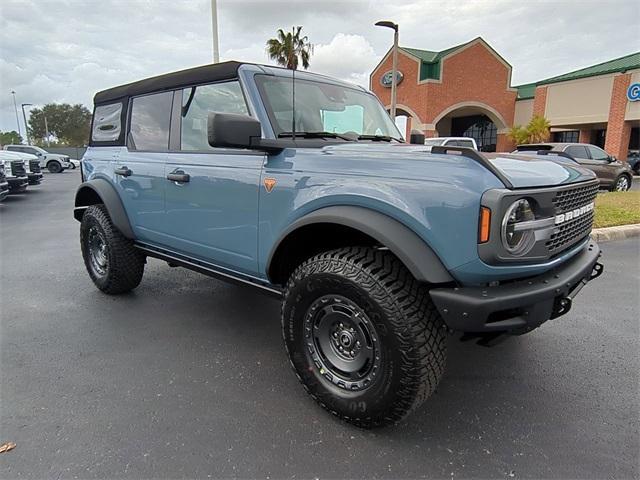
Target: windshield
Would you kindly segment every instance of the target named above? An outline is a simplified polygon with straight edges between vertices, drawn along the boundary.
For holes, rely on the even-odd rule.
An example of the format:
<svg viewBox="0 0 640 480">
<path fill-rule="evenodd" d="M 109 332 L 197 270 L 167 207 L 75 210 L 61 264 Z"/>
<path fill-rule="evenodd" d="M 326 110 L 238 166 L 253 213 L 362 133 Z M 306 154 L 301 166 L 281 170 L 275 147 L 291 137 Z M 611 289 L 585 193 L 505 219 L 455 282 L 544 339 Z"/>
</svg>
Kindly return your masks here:
<svg viewBox="0 0 640 480">
<path fill-rule="evenodd" d="M 425 145 L 430 146 L 438 146 L 443 144 L 444 143 L 444 139 L 429 139 L 425 140 Z"/>
<path fill-rule="evenodd" d="M 337 135 L 346 134 L 345 139 L 350 135 L 355 139 L 364 137 L 368 139 L 382 138 L 399 139 L 401 135 L 393 122 L 376 97 L 363 91 L 332 84 L 296 79 L 295 86 L 295 133 L 327 133 Z M 292 79 L 280 77 L 257 75 L 256 80 L 276 136 L 286 136 L 294 130 L 293 122 Z"/>
</svg>

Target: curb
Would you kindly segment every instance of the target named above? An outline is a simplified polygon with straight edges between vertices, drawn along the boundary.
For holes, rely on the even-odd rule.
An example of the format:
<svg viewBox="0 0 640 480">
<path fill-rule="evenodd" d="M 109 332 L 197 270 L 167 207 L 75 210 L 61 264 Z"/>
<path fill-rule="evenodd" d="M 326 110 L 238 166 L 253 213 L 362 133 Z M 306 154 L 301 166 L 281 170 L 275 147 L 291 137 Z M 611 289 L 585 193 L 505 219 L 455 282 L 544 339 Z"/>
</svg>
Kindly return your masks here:
<svg viewBox="0 0 640 480">
<path fill-rule="evenodd" d="M 627 225 L 599 228 L 592 230 L 591 237 L 598 243 L 616 240 L 620 240 L 633 237 L 640 236 L 640 224 Z"/>
</svg>

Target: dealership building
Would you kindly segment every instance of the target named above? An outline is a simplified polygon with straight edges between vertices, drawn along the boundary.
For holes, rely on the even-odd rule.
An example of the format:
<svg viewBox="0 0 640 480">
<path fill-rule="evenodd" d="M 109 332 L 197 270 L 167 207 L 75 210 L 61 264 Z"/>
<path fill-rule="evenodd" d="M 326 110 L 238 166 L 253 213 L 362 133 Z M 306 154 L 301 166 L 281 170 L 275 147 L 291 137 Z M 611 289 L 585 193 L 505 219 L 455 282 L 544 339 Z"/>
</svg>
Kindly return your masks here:
<svg viewBox="0 0 640 480">
<path fill-rule="evenodd" d="M 399 46 L 398 55 L 397 115 L 407 116 L 407 132 L 418 130 L 427 137 L 444 136 L 473 136 L 484 151 L 511 151 L 515 146 L 508 136 L 509 129 L 515 125 L 526 125 L 534 115 L 542 115 L 551 123 L 552 141 L 586 142 L 598 145 L 620 159 L 626 159 L 629 150 L 639 150 L 640 129 L 640 52 L 526 85 L 511 86 L 512 66 L 481 38 L 438 52 Z M 392 48 L 370 74 L 370 88 L 389 109 L 391 98 Z"/>
</svg>

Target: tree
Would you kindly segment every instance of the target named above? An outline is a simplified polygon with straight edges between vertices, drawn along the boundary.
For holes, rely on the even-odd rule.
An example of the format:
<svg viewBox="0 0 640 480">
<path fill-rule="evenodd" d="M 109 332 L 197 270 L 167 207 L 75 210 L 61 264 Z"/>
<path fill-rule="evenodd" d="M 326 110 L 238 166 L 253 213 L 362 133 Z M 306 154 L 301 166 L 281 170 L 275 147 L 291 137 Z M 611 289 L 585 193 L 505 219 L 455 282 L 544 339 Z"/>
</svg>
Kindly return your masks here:
<svg viewBox="0 0 640 480">
<path fill-rule="evenodd" d="M 88 143 L 91 118 L 91 113 L 87 108 L 80 104 L 72 105 L 66 104 L 47 104 L 42 109 L 36 108 L 32 109 L 30 113 L 29 124 L 29 131 L 33 143 L 38 144 L 42 144 L 47 137 L 47 133 L 45 129 L 45 115 L 48 129 L 48 134 L 53 136 L 57 139 L 59 144 L 69 146 L 84 146 Z"/>
<path fill-rule="evenodd" d="M 296 70 L 300 61 L 304 69 L 308 69 L 310 57 L 314 48 L 309 42 L 307 36 L 300 37 L 302 26 L 292 27 L 292 32 L 286 33 L 280 28 L 277 32 L 277 38 L 269 39 L 266 43 L 266 49 L 270 59 L 276 61 L 276 63 L 289 69 Z"/>
<path fill-rule="evenodd" d="M 8 145 L 21 144 L 23 139 L 16 131 L 4 132 L 0 132 L 0 146 Z"/>
<path fill-rule="evenodd" d="M 550 136 L 550 122 L 543 116 L 536 115 L 532 117 L 526 127 L 518 125 L 512 127 L 508 135 L 516 144 L 531 143 L 538 143 L 547 141 Z"/>
</svg>

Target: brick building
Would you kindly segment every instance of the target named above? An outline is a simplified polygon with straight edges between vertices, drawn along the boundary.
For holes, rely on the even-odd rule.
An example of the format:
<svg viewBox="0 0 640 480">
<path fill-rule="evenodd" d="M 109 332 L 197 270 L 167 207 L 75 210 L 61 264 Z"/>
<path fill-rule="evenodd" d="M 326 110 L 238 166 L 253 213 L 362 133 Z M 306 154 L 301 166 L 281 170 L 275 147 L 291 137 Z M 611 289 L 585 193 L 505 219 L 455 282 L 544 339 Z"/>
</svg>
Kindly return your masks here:
<svg viewBox="0 0 640 480">
<path fill-rule="evenodd" d="M 640 101 L 632 101 L 628 96 L 629 87 L 640 82 L 640 52 L 565 74 L 529 84 L 517 86 L 511 86 L 511 65 L 480 37 L 469 42 L 438 52 L 400 47 L 398 54 L 397 114 L 407 116 L 407 135 L 410 130 L 421 130 L 427 137 L 442 136 L 471 136 L 487 151 L 510 151 L 514 146 L 507 134 L 512 125 L 525 125 L 534 114 L 544 115 L 551 123 L 552 141 L 578 141 L 596 144 L 621 159 L 625 159 L 629 149 L 639 149 Z M 392 56 L 390 50 L 370 75 L 370 88 L 389 109 Z"/>
</svg>

